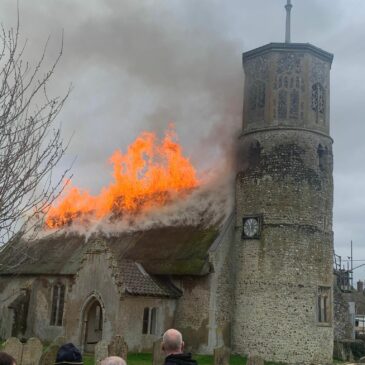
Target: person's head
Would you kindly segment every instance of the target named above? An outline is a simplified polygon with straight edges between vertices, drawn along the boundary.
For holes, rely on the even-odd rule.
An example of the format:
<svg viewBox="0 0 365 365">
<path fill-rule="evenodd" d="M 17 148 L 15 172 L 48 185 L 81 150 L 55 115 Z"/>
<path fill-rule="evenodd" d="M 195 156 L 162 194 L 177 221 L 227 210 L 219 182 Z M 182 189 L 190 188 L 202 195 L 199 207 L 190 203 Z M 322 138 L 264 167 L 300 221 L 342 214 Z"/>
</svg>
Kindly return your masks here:
<svg viewBox="0 0 365 365">
<path fill-rule="evenodd" d="M 79 349 L 75 347 L 72 343 L 69 343 L 62 345 L 59 349 L 57 353 L 55 364 L 56 365 L 83 365 L 83 362 L 81 353 Z"/>
<path fill-rule="evenodd" d="M 162 349 L 165 353 L 166 355 L 182 353 L 184 348 L 184 342 L 183 342 L 181 333 L 175 329 L 169 329 L 164 333 L 162 341 Z"/>
<path fill-rule="evenodd" d="M 125 360 L 123 358 L 116 356 L 111 356 L 106 358 L 101 361 L 100 365 L 127 365 Z"/>
<path fill-rule="evenodd" d="M 0 365 L 16 365 L 16 360 L 10 355 L 5 352 L 0 352 Z"/>
</svg>

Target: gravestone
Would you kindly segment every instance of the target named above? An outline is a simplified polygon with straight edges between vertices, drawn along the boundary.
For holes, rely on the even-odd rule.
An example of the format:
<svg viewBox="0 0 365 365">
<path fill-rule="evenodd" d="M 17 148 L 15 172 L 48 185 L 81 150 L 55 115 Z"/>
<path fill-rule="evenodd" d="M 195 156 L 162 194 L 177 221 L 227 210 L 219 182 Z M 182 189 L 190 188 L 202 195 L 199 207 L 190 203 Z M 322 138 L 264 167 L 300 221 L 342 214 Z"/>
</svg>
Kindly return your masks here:
<svg viewBox="0 0 365 365">
<path fill-rule="evenodd" d="M 13 357 L 16 361 L 17 364 L 21 364 L 22 359 L 23 345 L 18 338 L 12 337 L 6 340 L 3 347 L 3 351 L 7 353 Z"/>
<path fill-rule="evenodd" d="M 217 348 L 214 349 L 214 365 L 229 365 L 230 359 L 230 349 L 224 346 Z"/>
<path fill-rule="evenodd" d="M 264 361 L 261 357 L 257 356 L 253 356 L 249 355 L 247 359 L 247 361 L 246 365 L 264 365 Z"/>
<path fill-rule="evenodd" d="M 57 345 L 60 346 L 61 346 L 67 343 L 67 340 L 65 336 L 59 336 L 55 338 L 52 342 L 52 343 Z"/>
<path fill-rule="evenodd" d="M 164 364 L 165 356 L 164 352 L 162 350 L 162 339 L 163 338 L 159 339 L 153 343 L 153 364 L 151 365 L 160 365 Z"/>
<path fill-rule="evenodd" d="M 38 338 L 30 338 L 23 346 L 23 351 L 21 365 L 38 365 L 40 359 L 43 351 L 43 346 L 41 342 Z"/>
<path fill-rule="evenodd" d="M 102 360 L 109 356 L 110 356 L 108 350 L 109 343 L 105 340 L 100 340 L 95 346 L 95 365 L 99 365 L 101 361 Z"/>
<path fill-rule="evenodd" d="M 39 362 L 39 365 L 54 365 L 56 359 L 57 353 L 60 347 L 58 344 L 54 343 L 52 343 L 42 355 Z"/>
<path fill-rule="evenodd" d="M 108 356 L 118 356 L 126 360 L 127 358 L 128 351 L 128 347 L 122 336 L 118 335 L 117 335 L 112 338 L 112 339 L 108 347 Z"/>
</svg>

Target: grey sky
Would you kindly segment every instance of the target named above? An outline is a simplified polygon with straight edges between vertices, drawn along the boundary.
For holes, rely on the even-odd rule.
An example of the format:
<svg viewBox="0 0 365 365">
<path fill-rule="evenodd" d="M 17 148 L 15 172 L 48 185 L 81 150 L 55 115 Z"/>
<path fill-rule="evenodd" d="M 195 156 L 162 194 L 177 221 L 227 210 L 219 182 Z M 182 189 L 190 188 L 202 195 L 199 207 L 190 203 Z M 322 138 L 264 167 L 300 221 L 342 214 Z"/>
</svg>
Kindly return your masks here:
<svg viewBox="0 0 365 365">
<path fill-rule="evenodd" d="M 177 131 L 185 151 L 200 171 L 211 168 L 230 154 L 234 136 L 241 126 L 243 76 L 240 53 L 270 42 L 284 40 L 285 14 L 285 0 L 77 0 L 20 0 L 21 32 L 23 39 L 28 39 L 27 54 L 30 60 L 35 60 L 47 38 L 51 34 L 48 57 L 55 58 L 59 46 L 62 29 L 64 30 L 64 54 L 51 87 L 54 93 L 64 93 L 71 82 L 75 87 L 60 117 L 65 138 L 75 133 L 64 165 L 77 156 L 73 169 L 75 185 L 86 188 L 95 193 L 109 181 L 111 171 L 106 162 L 111 153 L 117 148 L 125 149 L 143 129 L 162 132 L 171 120 L 175 122 Z M 350 255 L 349 242 L 353 239 L 355 259 L 365 259 L 365 225 L 363 221 L 365 206 L 364 182 L 365 178 L 363 128 L 364 117 L 365 73 L 363 66 L 365 55 L 365 0 L 293 0 L 292 23 L 292 42 L 309 42 L 335 55 L 331 77 L 331 134 L 334 139 L 335 188 L 334 227 L 336 253 L 345 256 Z M 8 27 L 15 24 L 16 4 L 15 0 L 3 0 L 0 4 L 1 21 Z M 365 279 L 365 270 L 355 272 L 357 278 Z"/>
</svg>

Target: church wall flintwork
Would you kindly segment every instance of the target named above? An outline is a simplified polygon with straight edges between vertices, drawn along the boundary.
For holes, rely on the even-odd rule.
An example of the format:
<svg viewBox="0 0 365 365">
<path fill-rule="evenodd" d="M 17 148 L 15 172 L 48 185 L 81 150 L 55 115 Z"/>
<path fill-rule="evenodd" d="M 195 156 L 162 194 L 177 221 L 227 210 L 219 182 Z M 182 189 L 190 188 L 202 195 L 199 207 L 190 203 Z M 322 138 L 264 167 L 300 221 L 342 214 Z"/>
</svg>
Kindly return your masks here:
<svg viewBox="0 0 365 365">
<path fill-rule="evenodd" d="M 241 168 L 236 179 L 236 235 L 234 252 L 236 272 L 235 305 L 232 338 L 234 351 L 244 354 L 258 355 L 270 361 L 309 364 L 330 363 L 332 358 L 333 338 L 332 258 L 333 252 L 332 214 L 333 206 L 333 176 L 332 140 L 329 136 L 329 73 L 332 57 L 310 45 L 292 45 L 271 44 L 261 51 L 269 61 L 269 71 L 262 73 L 261 81 L 266 83 L 265 120 L 252 120 L 248 107 L 250 100 L 245 99 L 243 131 L 240 141 L 242 147 Z M 256 81 L 258 76 L 251 73 L 263 64 L 259 48 L 256 54 L 244 55 L 245 82 L 249 85 Z M 250 231 L 255 224 L 258 231 Z"/>
</svg>

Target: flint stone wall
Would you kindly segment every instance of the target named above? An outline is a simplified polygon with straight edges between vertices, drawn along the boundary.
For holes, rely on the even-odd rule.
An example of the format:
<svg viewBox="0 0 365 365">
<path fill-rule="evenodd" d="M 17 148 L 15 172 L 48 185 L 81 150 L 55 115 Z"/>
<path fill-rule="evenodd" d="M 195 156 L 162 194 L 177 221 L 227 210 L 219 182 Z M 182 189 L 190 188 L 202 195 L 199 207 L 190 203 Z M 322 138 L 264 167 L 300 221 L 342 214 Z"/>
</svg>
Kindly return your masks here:
<svg viewBox="0 0 365 365">
<path fill-rule="evenodd" d="M 270 361 L 309 364 L 331 363 L 333 344 L 333 326 L 332 319 L 327 323 L 317 323 L 317 298 L 319 285 L 332 289 L 333 234 L 332 229 L 333 189 L 332 172 L 332 143 L 329 138 L 315 133 L 292 130 L 274 130 L 244 136 L 242 141 L 243 147 L 248 153 L 243 156 L 241 172 L 237 175 L 236 195 L 237 209 L 235 259 L 236 274 L 235 305 L 233 336 L 233 351 L 243 354 L 257 355 Z M 242 239 L 242 217 L 262 213 L 263 221 L 260 239 Z M 326 156 L 320 158 L 317 151 L 320 145 L 328 150 Z"/>
</svg>

